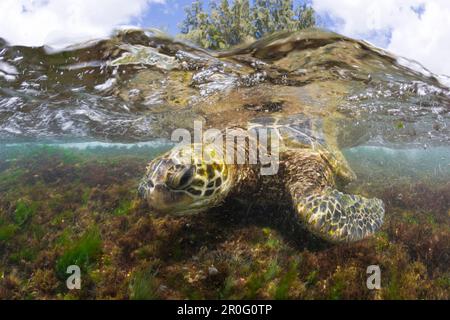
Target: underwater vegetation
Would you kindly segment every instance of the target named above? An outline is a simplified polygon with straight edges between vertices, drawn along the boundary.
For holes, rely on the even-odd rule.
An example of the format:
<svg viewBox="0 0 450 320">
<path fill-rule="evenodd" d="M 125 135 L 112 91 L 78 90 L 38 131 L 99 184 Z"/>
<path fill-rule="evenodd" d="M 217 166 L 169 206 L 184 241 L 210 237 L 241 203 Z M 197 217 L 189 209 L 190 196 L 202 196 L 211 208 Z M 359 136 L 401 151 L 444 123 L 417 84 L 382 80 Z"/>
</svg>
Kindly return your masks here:
<svg viewBox="0 0 450 320">
<path fill-rule="evenodd" d="M 157 216 L 151 213 L 137 198 L 136 186 L 145 166 L 149 154 L 137 151 L 127 152 L 74 151 L 53 147 L 33 147 L 6 151 L 9 161 L 3 161 L 0 170 L 0 299 L 319 299 L 450 299 L 450 293 L 450 210 L 450 182 L 434 185 L 418 182 L 371 190 L 385 201 L 388 213 L 382 230 L 370 239 L 353 244 L 330 245 L 305 232 L 302 239 L 293 236 L 299 232 L 290 232 L 289 225 L 274 215 L 265 215 L 265 208 L 255 206 L 250 210 L 240 208 L 238 204 L 230 204 L 196 216 L 182 217 Z M 82 276 L 82 290 L 70 290 L 65 286 L 67 265 L 80 265 Z M 366 286 L 366 267 L 379 264 L 382 273 L 381 290 L 368 290 Z M 280 212 L 285 209 L 280 207 L 271 211 Z"/>
</svg>

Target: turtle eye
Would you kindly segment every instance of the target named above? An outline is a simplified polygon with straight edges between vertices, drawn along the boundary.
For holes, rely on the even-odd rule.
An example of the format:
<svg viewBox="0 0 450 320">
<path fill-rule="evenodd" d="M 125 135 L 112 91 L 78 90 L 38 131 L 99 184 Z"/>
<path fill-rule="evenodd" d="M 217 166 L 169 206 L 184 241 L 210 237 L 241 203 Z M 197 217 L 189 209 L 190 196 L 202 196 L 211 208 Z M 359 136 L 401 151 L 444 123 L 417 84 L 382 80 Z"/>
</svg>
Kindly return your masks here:
<svg viewBox="0 0 450 320">
<path fill-rule="evenodd" d="M 187 167 L 177 168 L 176 172 L 172 175 L 170 176 L 168 180 L 168 184 L 171 188 L 176 189 L 183 189 L 189 185 L 193 179 L 194 178 L 195 170 L 196 170 L 194 166 L 189 166 Z"/>
<path fill-rule="evenodd" d="M 185 170 L 181 177 L 179 181 L 180 188 L 182 188 L 188 185 L 192 180 L 194 176 L 195 171 L 195 167 L 194 166 L 190 166 L 189 169 Z"/>
</svg>

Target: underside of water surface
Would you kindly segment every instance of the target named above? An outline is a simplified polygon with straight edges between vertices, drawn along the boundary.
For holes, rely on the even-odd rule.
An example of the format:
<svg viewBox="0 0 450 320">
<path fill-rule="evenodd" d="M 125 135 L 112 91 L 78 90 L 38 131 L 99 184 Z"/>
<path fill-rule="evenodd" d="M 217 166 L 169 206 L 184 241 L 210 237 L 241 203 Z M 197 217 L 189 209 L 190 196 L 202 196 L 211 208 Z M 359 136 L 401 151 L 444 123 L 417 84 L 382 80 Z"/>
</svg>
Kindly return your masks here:
<svg viewBox="0 0 450 320">
<path fill-rule="evenodd" d="M 92 42 L 57 52 L 49 48 L 10 47 L 0 40 L 0 298 L 27 299 L 342 299 L 450 299 L 450 96 L 447 78 L 435 76 L 416 63 L 390 54 L 363 42 L 320 30 L 278 34 L 226 52 L 212 52 L 148 31 L 122 31 L 110 39 Z M 319 123 L 325 144 L 340 149 L 358 178 L 340 189 L 349 193 L 382 199 L 386 208 L 385 221 L 380 231 L 366 240 L 348 244 L 330 244 L 293 225 L 286 217 L 291 209 L 287 203 L 260 204 L 258 198 L 245 203 L 238 199 L 228 199 L 223 205 L 200 214 L 185 216 L 160 215 L 153 212 L 138 198 L 137 186 L 149 161 L 172 148 L 171 133 L 178 128 L 193 129 L 194 121 L 201 121 L 205 128 L 247 127 L 248 123 L 265 117 L 278 118 L 291 125 L 304 118 Z M 82 289 L 68 290 L 66 267 L 77 264 L 82 269 Z M 368 290 L 366 268 L 377 264 L 381 270 L 381 290 Z"/>
</svg>

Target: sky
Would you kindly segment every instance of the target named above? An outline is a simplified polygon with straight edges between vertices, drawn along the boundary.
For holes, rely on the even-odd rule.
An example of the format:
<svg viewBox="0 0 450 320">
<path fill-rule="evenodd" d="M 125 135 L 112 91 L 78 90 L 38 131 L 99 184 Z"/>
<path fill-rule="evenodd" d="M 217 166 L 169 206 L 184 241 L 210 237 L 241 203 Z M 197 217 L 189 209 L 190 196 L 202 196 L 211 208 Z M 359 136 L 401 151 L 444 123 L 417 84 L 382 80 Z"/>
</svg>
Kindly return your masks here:
<svg viewBox="0 0 450 320">
<path fill-rule="evenodd" d="M 192 2 L 184 0 L 35 0 L 0 0 L 0 37 L 6 39 L 10 44 L 34 46 L 47 45 L 59 47 L 92 39 L 106 37 L 118 26 L 158 27 L 175 36 L 179 31 L 178 26 L 184 16 L 184 8 Z M 416 60 L 434 73 L 450 75 L 450 0 L 309 0 L 319 16 L 320 26 L 354 38 L 363 39 L 398 55 Z"/>
</svg>

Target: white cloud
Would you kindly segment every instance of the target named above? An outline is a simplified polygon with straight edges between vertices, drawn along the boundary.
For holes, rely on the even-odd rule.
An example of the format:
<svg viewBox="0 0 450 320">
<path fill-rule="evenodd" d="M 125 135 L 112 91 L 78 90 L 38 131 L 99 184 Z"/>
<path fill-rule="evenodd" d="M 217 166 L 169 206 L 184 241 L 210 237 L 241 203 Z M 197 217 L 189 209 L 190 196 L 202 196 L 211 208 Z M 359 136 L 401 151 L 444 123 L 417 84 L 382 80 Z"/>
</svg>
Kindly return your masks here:
<svg viewBox="0 0 450 320">
<path fill-rule="evenodd" d="M 0 36 L 12 44 L 32 46 L 51 45 L 58 47 L 95 38 L 107 37 L 116 26 L 129 23 L 131 19 L 138 17 L 146 11 L 151 3 L 164 3 L 164 0 L 48 0 L 0 0 Z"/>
<path fill-rule="evenodd" d="M 334 30 L 345 35 L 371 41 L 398 55 L 416 60 L 435 73 L 450 75 L 450 1 L 445 0 L 341 0 L 313 0 L 313 6 L 319 14 L 328 14 L 336 22 Z"/>
</svg>

